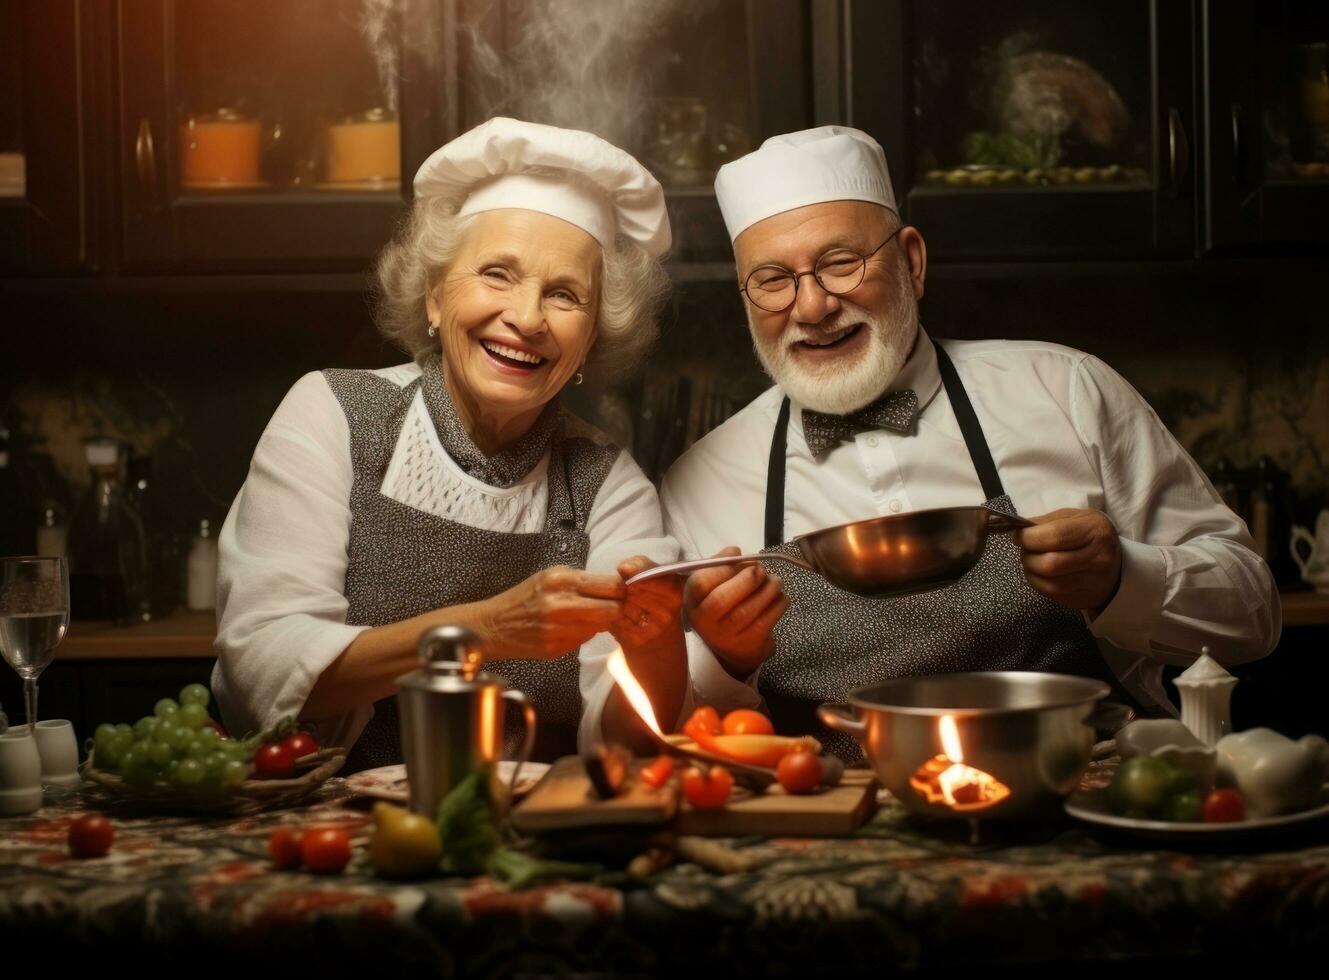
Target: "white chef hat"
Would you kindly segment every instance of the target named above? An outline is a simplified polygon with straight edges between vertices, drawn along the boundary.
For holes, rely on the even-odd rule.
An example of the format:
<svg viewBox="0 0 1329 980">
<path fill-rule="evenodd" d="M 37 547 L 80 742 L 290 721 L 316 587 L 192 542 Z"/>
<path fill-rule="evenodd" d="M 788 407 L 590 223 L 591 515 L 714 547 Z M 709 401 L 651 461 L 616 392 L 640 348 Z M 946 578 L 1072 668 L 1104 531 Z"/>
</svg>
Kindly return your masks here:
<svg viewBox="0 0 1329 980">
<path fill-rule="evenodd" d="M 883 149 L 877 141 L 863 131 L 848 127 L 830 125 L 771 137 L 756 150 L 719 168 L 715 182 L 716 195 L 732 242 L 749 226 L 778 213 L 813 204 L 841 200 L 868 201 L 898 211 Z"/>
<path fill-rule="evenodd" d="M 413 181 L 416 198 L 443 196 L 458 200 L 461 215 L 506 208 L 528 209 L 558 217 L 590 233 L 603 247 L 612 248 L 616 234 L 628 237 L 656 258 L 670 249 L 671 235 L 662 186 L 633 156 L 593 134 L 496 116 L 439 148 L 421 165 Z"/>
</svg>

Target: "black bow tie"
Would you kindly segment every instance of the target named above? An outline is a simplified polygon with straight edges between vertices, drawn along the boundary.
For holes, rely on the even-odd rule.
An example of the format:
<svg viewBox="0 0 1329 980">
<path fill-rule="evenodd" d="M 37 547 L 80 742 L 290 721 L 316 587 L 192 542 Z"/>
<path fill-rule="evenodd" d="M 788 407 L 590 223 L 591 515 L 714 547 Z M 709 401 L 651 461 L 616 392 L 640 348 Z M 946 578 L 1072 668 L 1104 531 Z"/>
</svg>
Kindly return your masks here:
<svg viewBox="0 0 1329 980">
<path fill-rule="evenodd" d="M 919 400 L 915 391 L 907 389 L 888 393 L 866 407 L 840 417 L 803 408 L 802 419 L 805 438 L 813 457 L 819 457 L 839 443 L 851 438 L 860 431 L 875 429 L 887 429 L 903 434 L 913 431 L 919 408 Z"/>
</svg>

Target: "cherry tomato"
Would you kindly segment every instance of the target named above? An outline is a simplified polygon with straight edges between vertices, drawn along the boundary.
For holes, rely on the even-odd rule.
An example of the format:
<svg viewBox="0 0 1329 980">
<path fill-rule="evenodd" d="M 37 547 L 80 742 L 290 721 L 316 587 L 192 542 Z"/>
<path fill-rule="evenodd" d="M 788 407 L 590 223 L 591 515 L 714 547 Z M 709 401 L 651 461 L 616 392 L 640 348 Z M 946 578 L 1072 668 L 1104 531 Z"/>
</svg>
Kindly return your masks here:
<svg viewBox="0 0 1329 980">
<path fill-rule="evenodd" d="M 723 733 L 730 735 L 748 734 L 757 735 L 774 735 L 774 729 L 770 720 L 763 714 L 757 711 L 749 709 L 737 709 L 728 713 L 723 720 Z"/>
<path fill-rule="evenodd" d="M 649 765 L 642 768 L 639 774 L 642 780 L 652 787 L 657 788 L 664 786 L 673 772 L 674 762 L 671 757 L 662 755 Z"/>
<path fill-rule="evenodd" d="M 86 814 L 73 821 L 68 830 L 68 844 L 71 855 L 77 858 L 88 858 L 101 857 L 109 851 L 114 837 L 113 825 L 109 819 L 99 814 Z"/>
<path fill-rule="evenodd" d="M 703 706 L 696 709 L 683 727 L 683 732 L 695 741 L 701 743 L 706 735 L 717 735 L 722 733 L 723 727 L 719 714 L 713 707 Z"/>
<path fill-rule="evenodd" d="M 1206 797 L 1203 807 L 1203 817 L 1205 822 L 1236 822 L 1245 819 L 1244 801 L 1236 789 L 1229 788 L 1215 789 Z"/>
<path fill-rule="evenodd" d="M 696 809 L 710 809 L 722 807 L 729 797 L 732 789 L 733 781 L 732 775 L 725 767 L 716 765 L 711 767 L 707 774 L 697 767 L 689 767 L 682 772 L 681 781 L 686 800 Z"/>
<path fill-rule="evenodd" d="M 286 778 L 293 775 L 295 767 L 295 756 L 284 743 L 270 743 L 259 747 L 252 760 L 257 778 Z"/>
<path fill-rule="evenodd" d="M 309 734 L 304 732 L 296 732 L 279 743 L 293 753 L 293 758 L 298 760 L 318 751 L 320 747 L 316 740 Z"/>
<path fill-rule="evenodd" d="M 298 828 L 288 825 L 284 825 L 271 830 L 268 841 L 268 852 L 275 867 L 282 870 L 289 870 L 299 868 L 303 861 L 303 832 Z"/>
<path fill-rule="evenodd" d="M 788 754 L 781 758 L 777 766 L 777 777 L 781 785 L 787 793 L 796 795 L 809 793 L 818 788 L 822 779 L 822 767 L 820 759 L 812 752 L 804 751 L 797 751 Z"/>
<path fill-rule="evenodd" d="M 346 829 L 339 827 L 311 827 L 305 831 L 302 844 L 302 855 L 305 866 L 313 872 L 324 874 L 334 874 L 340 872 L 351 859 L 350 836 Z"/>
</svg>

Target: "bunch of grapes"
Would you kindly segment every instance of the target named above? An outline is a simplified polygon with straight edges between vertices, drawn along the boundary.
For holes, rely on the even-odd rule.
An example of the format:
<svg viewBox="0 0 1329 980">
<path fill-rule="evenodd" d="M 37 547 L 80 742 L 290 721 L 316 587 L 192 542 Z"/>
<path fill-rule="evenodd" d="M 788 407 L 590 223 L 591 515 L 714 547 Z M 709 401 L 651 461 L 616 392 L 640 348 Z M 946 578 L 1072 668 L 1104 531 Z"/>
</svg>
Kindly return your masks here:
<svg viewBox="0 0 1329 980">
<path fill-rule="evenodd" d="M 153 714 L 140 719 L 132 725 L 104 723 L 96 729 L 93 746 L 93 764 L 99 769 L 119 773 L 126 782 L 140 786 L 159 784 L 189 789 L 221 791 L 241 784 L 250 774 L 258 739 L 231 739 L 224 736 L 208 714 L 210 693 L 204 685 L 195 683 L 182 688 L 177 701 L 166 697 L 155 704 Z"/>
</svg>

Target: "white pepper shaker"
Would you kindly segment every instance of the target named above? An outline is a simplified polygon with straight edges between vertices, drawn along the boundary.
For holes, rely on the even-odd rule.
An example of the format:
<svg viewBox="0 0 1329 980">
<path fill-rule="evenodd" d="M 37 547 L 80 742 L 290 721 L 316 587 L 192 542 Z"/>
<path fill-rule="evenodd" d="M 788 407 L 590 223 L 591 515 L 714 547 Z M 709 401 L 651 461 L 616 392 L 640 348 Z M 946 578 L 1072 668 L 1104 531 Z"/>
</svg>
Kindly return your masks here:
<svg viewBox="0 0 1329 980">
<path fill-rule="evenodd" d="M 210 611 L 216 607 L 218 553 L 216 540 L 209 520 L 205 519 L 200 522 L 199 527 L 191 542 L 186 564 L 187 573 L 186 596 L 186 607 L 192 611 Z"/>
<path fill-rule="evenodd" d="M 1212 746 L 1222 737 L 1232 731 L 1230 708 L 1231 693 L 1238 680 L 1209 656 L 1209 648 L 1204 646 L 1198 659 L 1174 681 L 1181 698 L 1181 721 L 1203 745 Z"/>
</svg>

